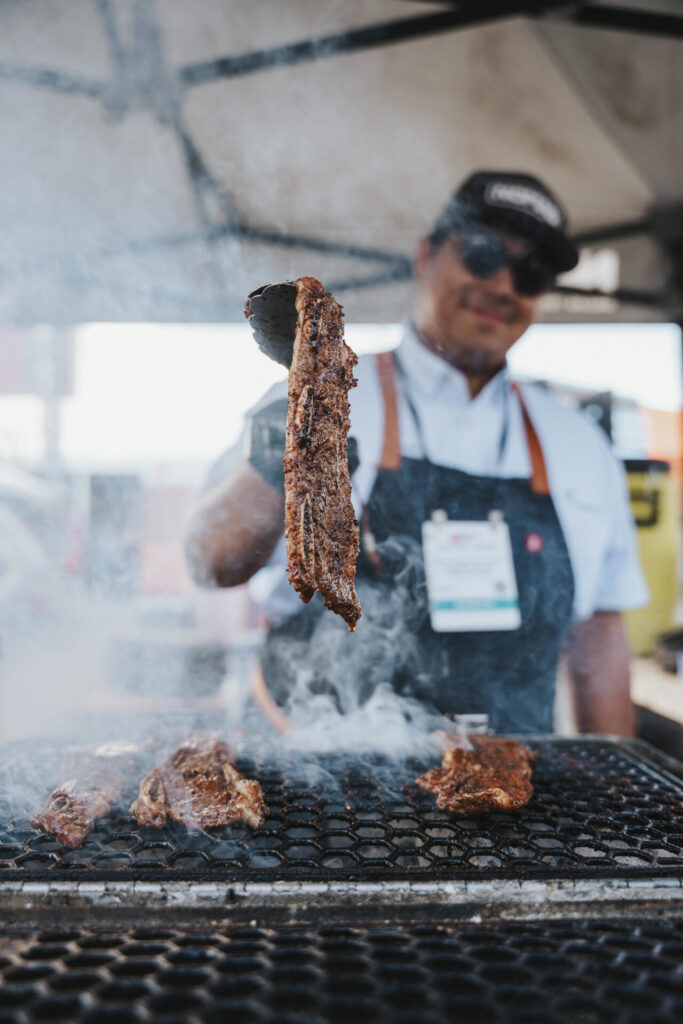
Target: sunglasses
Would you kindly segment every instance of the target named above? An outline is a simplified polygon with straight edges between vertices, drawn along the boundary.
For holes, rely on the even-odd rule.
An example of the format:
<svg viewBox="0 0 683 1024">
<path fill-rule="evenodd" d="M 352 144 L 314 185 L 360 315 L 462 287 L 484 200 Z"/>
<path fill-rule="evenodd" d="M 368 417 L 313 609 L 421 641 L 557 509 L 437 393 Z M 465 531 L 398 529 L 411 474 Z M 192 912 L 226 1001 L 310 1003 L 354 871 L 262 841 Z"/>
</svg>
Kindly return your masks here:
<svg viewBox="0 0 683 1024">
<path fill-rule="evenodd" d="M 556 274 L 535 254 L 526 254 L 518 256 L 509 253 L 501 239 L 494 234 L 482 229 L 458 235 L 460 260 L 468 271 L 474 276 L 485 279 L 492 277 L 505 267 L 509 267 L 516 292 L 520 295 L 528 297 L 535 297 L 549 290 L 555 282 Z"/>
</svg>

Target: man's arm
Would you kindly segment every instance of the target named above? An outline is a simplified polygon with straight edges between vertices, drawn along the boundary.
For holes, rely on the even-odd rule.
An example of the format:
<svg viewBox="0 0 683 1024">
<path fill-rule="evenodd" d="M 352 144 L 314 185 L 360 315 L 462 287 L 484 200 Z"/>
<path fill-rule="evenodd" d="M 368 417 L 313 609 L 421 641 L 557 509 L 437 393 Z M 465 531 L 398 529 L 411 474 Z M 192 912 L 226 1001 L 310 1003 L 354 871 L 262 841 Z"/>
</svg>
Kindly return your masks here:
<svg viewBox="0 0 683 1024">
<path fill-rule="evenodd" d="M 567 662 L 572 685 L 578 730 L 583 733 L 602 733 L 633 737 L 635 729 L 635 714 L 630 695 L 630 658 L 622 618 L 619 612 L 596 611 L 591 618 L 576 624 L 572 629 L 567 642 Z"/>
<path fill-rule="evenodd" d="M 266 483 L 248 461 L 242 459 L 227 476 L 206 490 L 195 506 L 187 529 L 185 547 L 188 564 L 193 580 L 201 585 L 235 586 L 245 582 L 267 562 L 284 528 L 284 496 Z"/>
</svg>

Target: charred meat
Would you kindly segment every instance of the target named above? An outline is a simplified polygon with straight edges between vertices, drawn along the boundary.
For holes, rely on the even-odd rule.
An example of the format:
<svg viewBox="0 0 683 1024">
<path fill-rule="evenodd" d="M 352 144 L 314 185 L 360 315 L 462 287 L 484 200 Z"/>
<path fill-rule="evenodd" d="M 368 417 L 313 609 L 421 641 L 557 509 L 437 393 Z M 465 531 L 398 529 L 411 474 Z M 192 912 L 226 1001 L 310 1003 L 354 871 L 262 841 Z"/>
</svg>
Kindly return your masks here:
<svg viewBox="0 0 683 1024">
<path fill-rule="evenodd" d="M 523 807 L 534 793 L 531 785 L 532 765 L 537 756 L 518 740 L 470 734 L 471 751 L 458 746 L 450 747 L 444 755 L 441 767 L 434 769 L 419 777 L 415 782 L 424 789 L 436 794 L 439 809 L 462 815 L 478 814 L 493 811 L 507 811 Z"/>
<path fill-rule="evenodd" d="M 54 834 L 59 841 L 71 849 L 78 847 L 93 829 L 95 820 L 103 817 L 122 799 L 134 773 L 140 768 L 140 748 L 135 744 L 120 742 L 105 743 L 93 751 L 73 750 L 66 753 L 62 766 L 62 772 L 67 781 L 52 792 L 43 811 L 29 819 L 31 825 Z"/>
<path fill-rule="evenodd" d="M 315 278 L 305 277 L 295 282 L 297 290 L 296 307 L 298 316 L 292 363 L 289 374 L 288 409 L 284 463 L 286 508 L 285 525 L 289 579 L 305 603 L 319 590 L 327 606 L 341 616 L 352 631 L 361 613 L 360 603 L 355 592 L 355 567 L 359 549 L 359 529 L 354 517 L 347 458 L 347 437 L 349 426 L 348 391 L 356 384 L 352 373 L 358 359 L 343 339 L 343 315 L 341 307 Z"/>
<path fill-rule="evenodd" d="M 256 829 L 268 815 L 261 787 L 257 781 L 245 778 L 232 764 L 227 746 L 212 734 L 194 734 L 184 742 L 142 780 L 137 800 L 132 804 L 131 809 L 139 824 L 162 828 L 169 818 L 190 828 L 205 828 L 225 825 L 241 820 Z"/>
</svg>

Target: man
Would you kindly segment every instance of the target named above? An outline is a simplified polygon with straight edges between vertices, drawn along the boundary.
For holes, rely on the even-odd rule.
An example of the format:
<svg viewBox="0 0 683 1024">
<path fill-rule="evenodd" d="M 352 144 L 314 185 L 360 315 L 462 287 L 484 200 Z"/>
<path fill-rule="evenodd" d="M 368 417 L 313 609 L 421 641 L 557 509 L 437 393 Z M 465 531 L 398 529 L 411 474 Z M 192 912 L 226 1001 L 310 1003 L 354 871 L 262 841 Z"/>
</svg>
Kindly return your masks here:
<svg viewBox="0 0 683 1024">
<path fill-rule="evenodd" d="M 196 580 L 232 587 L 255 575 L 253 588 L 272 619 L 261 662 L 268 687 L 280 704 L 329 692 L 344 711 L 359 704 L 384 683 L 446 714 L 485 713 L 497 733 L 551 732 L 558 657 L 566 649 L 579 730 L 632 735 L 634 724 L 629 689 L 629 659 L 620 611 L 645 603 L 647 594 L 638 562 L 623 473 L 600 430 L 535 387 L 516 387 L 509 379 L 505 355 L 531 324 L 539 297 L 579 259 L 558 201 L 538 179 L 522 174 L 478 172 L 464 181 L 415 253 L 416 294 L 412 320 L 396 353 L 361 358 L 357 369 L 358 387 L 351 392 L 351 434 L 359 457 L 352 473 L 353 498 L 362 533 L 356 583 L 364 614 L 353 637 L 320 603 L 302 606 L 287 584 L 283 541 L 283 453 L 287 385 L 273 389 L 251 414 L 245 435 L 246 455 L 225 477 L 217 473 L 199 504 L 188 537 L 188 557 Z"/>
</svg>

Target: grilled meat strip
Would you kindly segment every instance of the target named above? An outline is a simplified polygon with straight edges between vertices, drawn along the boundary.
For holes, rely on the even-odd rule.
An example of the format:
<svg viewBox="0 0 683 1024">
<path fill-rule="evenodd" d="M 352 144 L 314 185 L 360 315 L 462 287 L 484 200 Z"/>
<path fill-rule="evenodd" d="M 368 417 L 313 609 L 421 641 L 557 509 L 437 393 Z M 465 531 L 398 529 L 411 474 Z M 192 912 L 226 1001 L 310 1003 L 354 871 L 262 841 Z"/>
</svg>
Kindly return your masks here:
<svg viewBox="0 0 683 1024">
<path fill-rule="evenodd" d="M 306 604 L 316 591 L 320 591 L 328 608 L 340 615 L 353 631 L 362 611 L 354 587 L 356 561 L 359 550 L 359 529 L 354 517 L 347 459 L 347 437 L 349 426 L 348 390 L 356 384 L 352 371 L 358 359 L 343 340 L 343 315 L 341 307 L 315 278 L 305 277 L 296 281 L 298 319 L 289 379 L 289 394 L 284 463 L 286 507 L 285 524 L 289 579 Z"/>
<path fill-rule="evenodd" d="M 67 780 L 51 794 L 44 810 L 29 819 L 32 826 L 53 833 L 61 843 L 72 849 L 78 847 L 93 829 L 95 820 L 103 817 L 122 799 L 133 775 L 140 768 L 140 748 L 135 744 L 123 742 L 110 742 L 103 745 L 93 751 L 75 750 L 67 752 L 62 765 L 62 771 Z"/>
<path fill-rule="evenodd" d="M 424 789 L 436 794 L 438 808 L 452 813 L 467 815 L 499 810 L 512 810 L 525 806 L 534 792 L 530 782 L 535 754 L 519 741 L 480 735 L 470 735 L 469 739 L 474 749 L 468 750 L 461 747 L 452 747 L 445 752 L 441 767 L 434 769 L 419 777 L 415 782 Z"/>
<path fill-rule="evenodd" d="M 214 735 L 197 733 L 191 736 L 167 757 L 140 782 L 139 796 L 130 809 L 140 824 L 162 829 L 169 818 L 190 828 L 204 828 L 225 825 L 240 820 L 255 828 L 262 824 L 268 812 L 260 784 L 256 781 L 245 778 L 232 764 L 227 746 Z"/>
</svg>

